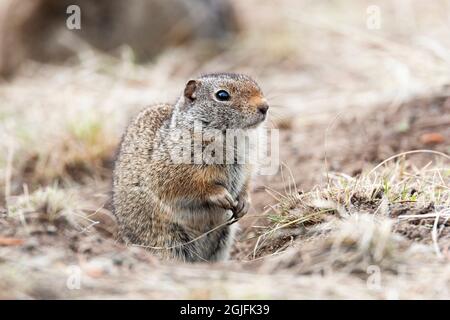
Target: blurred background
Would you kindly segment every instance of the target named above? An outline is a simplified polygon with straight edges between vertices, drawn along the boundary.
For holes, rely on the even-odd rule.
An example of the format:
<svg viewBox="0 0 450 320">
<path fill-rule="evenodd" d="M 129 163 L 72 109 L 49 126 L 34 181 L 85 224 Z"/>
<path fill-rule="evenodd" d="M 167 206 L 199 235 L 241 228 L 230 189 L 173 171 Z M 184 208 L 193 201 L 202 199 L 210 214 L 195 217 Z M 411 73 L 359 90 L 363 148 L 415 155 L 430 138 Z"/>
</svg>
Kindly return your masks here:
<svg viewBox="0 0 450 320">
<path fill-rule="evenodd" d="M 108 162 L 126 123 L 137 111 L 152 103 L 175 101 L 187 79 L 202 73 L 228 71 L 248 73 L 260 83 L 271 104 L 271 123 L 278 127 L 302 127 L 310 119 L 358 112 L 382 105 L 398 106 L 415 96 L 433 93 L 448 85 L 450 74 L 450 1 L 379 1 L 207 0 L 132 0 L 128 1 L 52 0 L 3 0 L 0 5 L 0 115 L 1 122 L 0 169 L 4 175 L 8 155 L 14 159 L 11 175 L 20 178 L 11 180 L 10 189 L 20 190 L 23 183 L 45 183 L 70 177 L 80 179 L 81 172 L 100 173 Z M 68 10 L 69 5 L 78 5 L 79 12 Z"/>
<path fill-rule="evenodd" d="M 267 190 L 284 193 L 294 183 L 299 190 L 307 190 L 325 181 L 324 171 L 332 170 L 353 177 L 396 153 L 416 149 L 428 149 L 450 153 L 450 1 L 396 0 L 323 0 L 116 0 L 1 0 L 0 8 L 0 215 L 13 212 L 54 215 L 89 215 L 77 229 L 95 226 L 103 234 L 112 235 L 115 229 L 109 201 L 112 167 L 118 143 L 128 121 L 147 105 L 163 102 L 175 102 L 189 79 L 204 73 L 223 71 L 246 73 L 257 80 L 271 104 L 268 127 L 280 129 L 280 161 L 286 169 L 274 176 L 257 178 L 253 190 L 253 214 L 261 213 L 278 199 L 268 196 Z M 65 234 L 60 243 L 67 241 L 72 249 L 63 249 L 70 260 L 86 246 L 93 250 L 89 239 L 74 240 Z M 0 236 L 20 237 L 24 230 L 0 223 Z M 242 244 L 235 255 L 247 256 L 246 244 Z"/>
</svg>

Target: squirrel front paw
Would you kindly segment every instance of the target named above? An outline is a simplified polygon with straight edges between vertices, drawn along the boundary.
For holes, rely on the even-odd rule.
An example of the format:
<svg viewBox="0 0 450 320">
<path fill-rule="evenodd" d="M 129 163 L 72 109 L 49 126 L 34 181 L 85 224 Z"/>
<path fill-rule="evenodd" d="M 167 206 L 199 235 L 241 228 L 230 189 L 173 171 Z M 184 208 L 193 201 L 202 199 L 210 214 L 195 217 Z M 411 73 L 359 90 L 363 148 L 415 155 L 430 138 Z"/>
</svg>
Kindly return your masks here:
<svg viewBox="0 0 450 320">
<path fill-rule="evenodd" d="M 220 207 L 228 210 L 232 210 L 234 208 L 238 205 L 238 202 L 234 200 L 230 193 L 225 188 L 221 188 L 219 192 L 214 194 L 209 197 L 209 202 Z"/>
<path fill-rule="evenodd" d="M 250 207 L 250 203 L 247 196 L 239 196 L 238 199 L 237 204 L 233 209 L 233 217 L 239 219 L 248 213 Z"/>
</svg>

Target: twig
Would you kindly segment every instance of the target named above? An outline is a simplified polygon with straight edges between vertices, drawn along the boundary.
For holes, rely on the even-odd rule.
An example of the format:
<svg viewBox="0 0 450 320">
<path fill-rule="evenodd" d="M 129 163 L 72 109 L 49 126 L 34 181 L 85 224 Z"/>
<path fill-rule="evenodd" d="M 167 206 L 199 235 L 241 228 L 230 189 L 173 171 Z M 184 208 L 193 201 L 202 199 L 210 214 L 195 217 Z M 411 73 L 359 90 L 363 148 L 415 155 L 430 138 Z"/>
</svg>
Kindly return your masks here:
<svg viewBox="0 0 450 320">
<path fill-rule="evenodd" d="M 436 213 L 436 217 L 434 221 L 432 232 L 432 236 L 433 244 L 436 254 L 439 257 L 437 258 L 442 258 L 442 254 L 439 247 L 438 239 L 438 235 L 437 228 L 439 219 L 441 212 L 441 211 L 437 211 Z M 450 213 L 450 209 L 446 209 L 448 210 L 443 210 L 442 212 L 446 212 L 447 211 Z"/>
<path fill-rule="evenodd" d="M 228 225 L 238 221 L 239 219 L 234 218 L 234 219 L 225 222 L 202 234 L 199 236 L 187 242 L 178 244 L 172 246 L 166 247 L 156 247 L 137 244 L 132 244 L 132 246 L 141 247 L 156 250 L 169 250 L 188 245 L 196 241 L 219 229 L 220 228 Z"/>
<path fill-rule="evenodd" d="M 426 153 L 435 154 L 443 157 L 447 159 L 448 160 L 450 160 L 450 156 L 442 152 L 432 150 L 428 150 L 424 149 L 425 150 L 413 150 L 400 153 L 392 156 L 386 159 L 380 163 L 371 170 L 368 175 L 370 175 L 376 171 L 379 168 L 386 163 L 392 160 L 400 157 L 406 155 L 420 153 Z"/>
</svg>

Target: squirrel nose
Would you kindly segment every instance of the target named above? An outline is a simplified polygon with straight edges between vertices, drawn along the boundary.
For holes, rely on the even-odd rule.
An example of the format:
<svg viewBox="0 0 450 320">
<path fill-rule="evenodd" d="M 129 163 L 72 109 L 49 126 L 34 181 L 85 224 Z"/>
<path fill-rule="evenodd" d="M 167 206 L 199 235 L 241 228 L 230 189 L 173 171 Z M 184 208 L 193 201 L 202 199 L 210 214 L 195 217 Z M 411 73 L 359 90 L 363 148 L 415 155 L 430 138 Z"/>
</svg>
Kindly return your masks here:
<svg viewBox="0 0 450 320">
<path fill-rule="evenodd" d="M 266 103 L 262 103 L 264 104 L 261 104 L 257 107 L 258 111 L 262 113 L 264 115 L 266 114 L 269 108 L 269 105 Z"/>
</svg>

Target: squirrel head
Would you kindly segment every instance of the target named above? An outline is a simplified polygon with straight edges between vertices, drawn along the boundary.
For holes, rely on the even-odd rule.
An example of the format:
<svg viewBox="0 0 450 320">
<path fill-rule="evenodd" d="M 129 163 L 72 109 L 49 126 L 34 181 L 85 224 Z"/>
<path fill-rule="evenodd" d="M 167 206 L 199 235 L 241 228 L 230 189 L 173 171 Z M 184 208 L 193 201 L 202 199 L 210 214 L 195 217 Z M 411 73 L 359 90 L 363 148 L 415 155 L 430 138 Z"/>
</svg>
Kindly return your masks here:
<svg viewBox="0 0 450 320">
<path fill-rule="evenodd" d="M 211 129 L 217 129 L 221 130 L 232 129 L 246 129 L 255 128 L 265 120 L 269 106 L 261 90 L 256 82 L 248 76 L 240 74 L 226 73 L 218 73 L 204 75 L 197 79 L 189 80 L 185 87 L 183 96 L 178 102 L 176 107 L 178 111 L 177 117 L 180 122 L 186 125 L 190 124 L 195 121 L 201 121 L 203 127 Z"/>
</svg>

